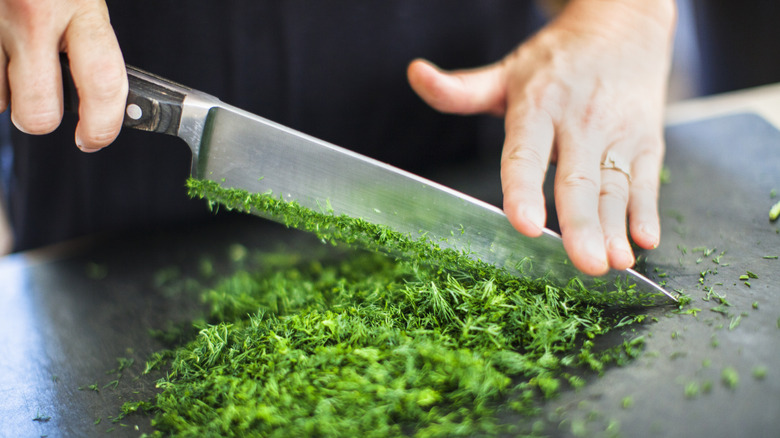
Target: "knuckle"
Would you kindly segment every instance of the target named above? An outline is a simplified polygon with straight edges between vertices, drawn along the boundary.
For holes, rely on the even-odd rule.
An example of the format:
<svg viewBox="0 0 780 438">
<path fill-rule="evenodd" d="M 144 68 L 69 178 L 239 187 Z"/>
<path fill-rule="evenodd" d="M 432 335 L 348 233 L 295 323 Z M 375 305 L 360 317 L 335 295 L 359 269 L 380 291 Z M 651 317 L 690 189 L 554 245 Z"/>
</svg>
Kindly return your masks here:
<svg viewBox="0 0 780 438">
<path fill-rule="evenodd" d="M 599 190 L 596 180 L 589 175 L 581 171 L 573 171 L 563 175 L 560 183 L 563 189 L 569 189 L 586 190 L 596 192 Z"/>
<path fill-rule="evenodd" d="M 639 197 L 643 199 L 647 199 L 656 200 L 658 197 L 658 182 L 642 179 L 633 182 L 631 186 L 631 190 L 634 196 Z"/>
<path fill-rule="evenodd" d="M 85 99 L 94 101 L 99 103 L 103 103 L 124 100 L 127 91 L 127 78 L 126 73 L 111 63 L 103 61 L 91 68 L 87 74 L 86 83 L 83 87 L 83 92 Z"/>
<path fill-rule="evenodd" d="M 629 197 L 627 188 L 622 184 L 612 181 L 604 181 L 601 186 L 600 195 L 602 197 L 607 197 L 619 202 L 622 204 L 628 204 L 628 197 Z"/>
<path fill-rule="evenodd" d="M 521 147 L 519 148 L 515 148 L 503 155 L 501 165 L 511 167 L 520 167 L 526 169 L 541 169 L 547 165 L 544 158 L 540 152 L 535 149 L 527 147 Z"/>
</svg>

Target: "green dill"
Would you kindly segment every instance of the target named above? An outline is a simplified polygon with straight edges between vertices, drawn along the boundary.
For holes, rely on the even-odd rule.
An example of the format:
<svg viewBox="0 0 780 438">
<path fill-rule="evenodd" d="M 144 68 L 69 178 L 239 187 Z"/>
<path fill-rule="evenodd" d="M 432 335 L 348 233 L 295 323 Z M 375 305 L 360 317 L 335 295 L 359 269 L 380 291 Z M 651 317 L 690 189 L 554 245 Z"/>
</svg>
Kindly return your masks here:
<svg viewBox="0 0 780 438">
<path fill-rule="evenodd" d="M 51 418 L 50 416 L 46 416 L 39 413 L 37 413 L 35 417 L 31 420 L 34 421 L 42 423 L 47 422 L 51 420 Z"/>
<path fill-rule="evenodd" d="M 759 302 L 757 301 L 753 301 L 752 306 L 752 307 L 754 310 L 758 310 L 759 308 Z"/>
<path fill-rule="evenodd" d="M 532 416 L 539 398 L 554 397 L 564 386 L 581 387 L 587 380 L 569 373 L 575 367 L 602 373 L 609 364 L 622 365 L 641 354 L 645 341 L 641 336 L 600 351 L 592 340 L 618 327 L 642 323 L 647 315 L 607 313 L 603 304 L 613 300 L 608 292 L 601 303 L 582 298 L 592 295 L 578 279 L 558 286 L 545 278 L 522 277 L 470 258 L 461 252 L 443 249 L 424 237 L 418 240 L 360 219 L 334 215 L 327 207 L 320 213 L 266 194 L 251 194 L 206 181 L 188 180 L 190 194 L 229 209 L 261 211 L 291 227 L 314 232 L 323 243 L 382 251 L 374 252 L 353 249 L 333 258 L 289 257 L 256 269 L 248 267 L 249 261 L 274 255 L 262 253 L 253 258 L 244 246 L 232 245 L 228 255 L 239 269 L 203 291 L 203 299 L 210 308 L 210 324 L 199 323 L 195 336 L 186 345 L 151 356 L 143 373 L 165 366 L 165 375 L 156 383 L 160 391 L 152 400 L 126 403 L 119 418 L 141 410 L 152 414 L 154 427 L 162 434 L 184 435 L 331 436 L 360 433 L 382 436 L 408 433 L 412 427 L 421 436 L 494 435 L 506 430 L 499 419 L 505 409 Z M 512 394 L 512 402 L 504 406 L 500 401 Z"/>
<path fill-rule="evenodd" d="M 769 211 L 769 220 L 773 222 L 777 220 L 780 215 L 780 202 L 778 202 L 772 206 Z"/>
<path fill-rule="evenodd" d="M 609 422 L 605 429 L 605 432 L 611 437 L 615 437 L 620 436 L 620 422 L 617 420 L 613 419 L 609 421 Z"/>
<path fill-rule="evenodd" d="M 88 389 L 97 392 L 99 392 L 100 388 L 97 382 L 96 383 L 88 385 L 80 386 L 77 388 L 80 392 L 81 391 Z"/>
<path fill-rule="evenodd" d="M 135 359 L 129 358 L 119 357 L 117 359 L 118 365 L 116 368 L 106 371 L 106 374 L 115 374 L 122 375 L 123 371 L 133 365 Z"/>
<path fill-rule="evenodd" d="M 753 368 L 751 373 L 753 377 L 757 380 L 763 380 L 766 376 L 768 371 L 767 367 L 762 365 L 758 365 Z"/>
<path fill-rule="evenodd" d="M 665 165 L 663 165 L 660 171 L 659 178 L 659 180 L 662 185 L 669 184 L 671 181 L 671 172 L 669 168 Z"/>
<path fill-rule="evenodd" d="M 737 371 L 734 367 L 728 366 L 722 370 L 721 379 L 724 385 L 731 389 L 736 389 L 739 383 L 739 375 Z"/>
<path fill-rule="evenodd" d="M 729 331 L 733 330 L 738 327 L 741 321 L 742 317 L 742 315 L 733 316 L 728 327 Z"/>
<path fill-rule="evenodd" d="M 698 383 L 694 381 L 687 383 L 684 389 L 684 394 L 686 398 L 691 399 L 695 398 L 699 395 L 700 389 L 700 387 Z"/>
</svg>

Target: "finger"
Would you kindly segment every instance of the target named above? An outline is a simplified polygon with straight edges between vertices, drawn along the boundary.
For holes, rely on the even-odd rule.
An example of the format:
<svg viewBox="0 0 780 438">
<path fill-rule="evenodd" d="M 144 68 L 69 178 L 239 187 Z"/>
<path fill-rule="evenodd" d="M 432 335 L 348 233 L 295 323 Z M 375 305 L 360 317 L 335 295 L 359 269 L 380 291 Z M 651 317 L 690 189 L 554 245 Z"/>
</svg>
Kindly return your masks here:
<svg viewBox="0 0 780 438">
<path fill-rule="evenodd" d="M 605 245 L 609 263 L 612 268 L 622 270 L 631 267 L 635 261 L 627 236 L 626 217 L 629 193 L 629 181 L 628 176 L 616 169 L 601 169 L 601 187 L 599 203 L 599 215 L 605 239 Z"/>
<path fill-rule="evenodd" d="M 504 63 L 499 63 L 476 69 L 447 72 L 440 69 L 427 61 L 419 59 L 411 62 L 407 70 L 407 77 L 412 88 L 422 99 L 432 107 L 442 112 L 461 114 L 489 113 L 495 115 L 503 115 L 506 104 L 506 87 L 504 77 Z"/>
<path fill-rule="evenodd" d="M 8 83 L 10 95 L 11 119 L 14 125 L 22 132 L 35 135 L 50 133 L 59 125 L 62 117 L 62 97 L 61 74 L 56 43 L 42 38 L 28 40 L 28 44 L 20 46 L 8 55 Z"/>
<path fill-rule="evenodd" d="M 658 199 L 661 169 L 663 160 L 664 143 L 661 135 L 647 142 L 651 146 L 635 158 L 633 167 L 634 173 L 631 187 L 628 207 L 629 225 L 632 239 L 639 246 L 646 249 L 654 249 L 659 245 L 661 232 L 658 210 Z"/>
<path fill-rule="evenodd" d="M 506 137 L 501 162 L 501 176 L 504 199 L 504 210 L 512 226 L 527 236 L 534 237 L 541 235 L 546 219 L 545 201 L 542 188 L 550 157 L 554 136 L 554 129 L 552 120 L 545 112 L 532 110 L 526 106 L 517 106 L 508 110 L 505 122 Z"/>
<path fill-rule="evenodd" d="M 7 58 L 5 52 L 2 48 L 2 44 L 0 44 L 0 113 L 4 112 L 8 107 L 9 99 L 7 69 Z"/>
<path fill-rule="evenodd" d="M 599 163 L 601 158 L 593 152 L 600 149 L 587 146 L 588 142 L 599 142 L 596 138 L 584 138 L 577 143 L 568 132 L 561 132 L 558 137 L 560 151 L 555 181 L 555 198 L 564 246 L 574 266 L 589 275 L 603 275 L 609 270 L 598 207 L 601 184 Z"/>
<path fill-rule="evenodd" d="M 87 152 L 97 150 L 110 144 L 116 137 L 120 131 L 123 119 L 128 87 L 127 76 L 123 59 L 118 43 L 108 20 L 107 14 L 102 12 L 90 12 L 74 17 L 65 33 L 65 42 L 73 78 L 79 95 L 79 122 L 76 129 L 75 137 L 77 146 Z"/>
</svg>

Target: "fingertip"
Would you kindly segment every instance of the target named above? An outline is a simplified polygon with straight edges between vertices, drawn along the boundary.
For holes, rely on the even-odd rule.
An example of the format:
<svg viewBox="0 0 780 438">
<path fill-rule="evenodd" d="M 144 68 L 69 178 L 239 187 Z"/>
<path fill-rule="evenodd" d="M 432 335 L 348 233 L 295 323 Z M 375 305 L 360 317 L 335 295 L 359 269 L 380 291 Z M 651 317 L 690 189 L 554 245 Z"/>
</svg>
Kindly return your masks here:
<svg viewBox="0 0 780 438">
<path fill-rule="evenodd" d="M 111 144 L 115 140 L 119 132 L 119 128 L 111 129 L 100 135 L 89 135 L 84 133 L 84 129 L 80 121 L 76 128 L 75 137 L 75 145 L 82 151 L 88 153 L 93 153 L 98 151 Z"/>
<path fill-rule="evenodd" d="M 538 207 L 529 205 L 530 206 L 516 207 L 505 209 L 508 218 L 513 227 L 522 234 L 529 237 L 538 237 L 542 235 L 546 217 L 546 212 Z"/>
<path fill-rule="evenodd" d="M 574 266 L 586 275 L 599 276 L 606 274 L 611 269 L 607 259 L 607 255 L 603 239 L 596 235 L 592 235 L 579 239 L 573 239 L 564 237 L 564 246 Z"/>
<path fill-rule="evenodd" d="M 20 131 L 26 134 L 33 135 L 42 135 L 51 133 L 60 125 L 62 118 L 62 111 L 48 110 L 50 111 L 43 110 L 30 114 L 25 114 L 19 115 L 20 110 L 14 111 L 12 108 L 10 116 L 12 124 Z"/>
<path fill-rule="evenodd" d="M 613 269 L 624 270 L 633 266 L 635 260 L 631 248 L 626 239 L 613 237 L 607 239 L 606 245 L 608 256 L 609 264 Z"/>
<path fill-rule="evenodd" d="M 660 228 L 656 225 L 644 222 L 632 227 L 631 234 L 632 240 L 639 246 L 644 249 L 654 249 L 658 247 L 660 243 Z"/>
<path fill-rule="evenodd" d="M 448 84 L 446 83 L 447 75 L 428 61 L 419 58 L 412 61 L 407 68 L 407 77 L 410 85 L 415 92 L 427 103 L 434 108 L 443 111 L 448 111 L 450 106 L 449 100 Z"/>
</svg>

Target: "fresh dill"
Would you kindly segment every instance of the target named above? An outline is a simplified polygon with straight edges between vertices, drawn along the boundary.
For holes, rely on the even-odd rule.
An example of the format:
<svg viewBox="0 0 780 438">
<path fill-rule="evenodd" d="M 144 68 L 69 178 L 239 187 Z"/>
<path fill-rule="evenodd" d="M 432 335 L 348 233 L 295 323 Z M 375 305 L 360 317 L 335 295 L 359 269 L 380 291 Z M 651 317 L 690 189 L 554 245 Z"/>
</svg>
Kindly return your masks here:
<svg viewBox="0 0 780 438">
<path fill-rule="evenodd" d="M 592 295 L 578 279 L 559 286 L 546 278 L 520 276 L 442 248 L 424 237 L 417 240 L 361 219 L 316 212 L 269 195 L 222 188 L 218 183 L 189 179 L 190 196 L 206 198 L 211 205 L 244 211 L 262 211 L 292 227 L 314 232 L 323 242 L 382 251 L 349 250 L 332 257 L 265 257 L 273 262 L 250 270 L 245 260 L 263 260 L 263 253 L 250 258 L 245 248 L 230 252 L 239 269 L 202 293 L 210 309 L 210 324 L 201 324 L 197 336 L 184 346 L 152 356 L 143 373 L 165 366 L 167 370 L 156 386 L 162 391 L 151 400 L 125 403 L 121 417 L 142 410 L 152 413 L 156 435 L 217 436 L 229 433 L 244 436 L 342 436 L 349 433 L 376 436 L 404 435 L 412 431 L 421 436 L 493 435 L 505 432 L 500 413 L 510 409 L 529 416 L 539 411 L 534 403 L 558 393 L 564 386 L 581 387 L 586 380 L 571 373 L 575 367 L 602 373 L 609 364 L 620 365 L 640 355 L 645 341 L 641 336 L 604 351 L 596 348 L 593 339 L 620 326 L 642 323 L 646 315 L 608 312 L 602 304 L 582 298 Z"/>
</svg>

